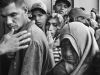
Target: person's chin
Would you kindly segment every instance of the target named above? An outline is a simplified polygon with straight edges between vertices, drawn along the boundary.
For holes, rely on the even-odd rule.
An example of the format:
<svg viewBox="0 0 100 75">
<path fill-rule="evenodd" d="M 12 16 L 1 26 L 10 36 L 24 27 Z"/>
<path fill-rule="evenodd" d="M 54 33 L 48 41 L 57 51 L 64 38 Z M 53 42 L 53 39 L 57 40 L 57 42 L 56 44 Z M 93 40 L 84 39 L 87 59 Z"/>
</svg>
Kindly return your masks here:
<svg viewBox="0 0 100 75">
<path fill-rule="evenodd" d="M 21 31 L 22 27 L 18 27 L 20 28 L 15 28 L 15 33 L 17 33 Z"/>
<path fill-rule="evenodd" d="M 40 24 L 35 24 L 39 27 L 42 28 L 42 24 L 38 23 Z"/>
</svg>

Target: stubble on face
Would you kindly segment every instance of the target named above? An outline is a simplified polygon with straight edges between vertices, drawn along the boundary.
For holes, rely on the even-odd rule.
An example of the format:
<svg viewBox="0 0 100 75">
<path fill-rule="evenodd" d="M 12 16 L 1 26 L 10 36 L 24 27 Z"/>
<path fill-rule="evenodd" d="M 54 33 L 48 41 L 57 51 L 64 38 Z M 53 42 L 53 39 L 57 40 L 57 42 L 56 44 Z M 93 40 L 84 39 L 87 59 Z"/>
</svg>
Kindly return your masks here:
<svg viewBox="0 0 100 75">
<path fill-rule="evenodd" d="M 4 19 L 5 17 L 5 23 L 12 29 L 13 28 L 17 31 L 19 29 L 24 25 L 25 21 L 25 11 L 21 8 L 23 7 L 19 6 L 13 2 L 14 3 L 11 3 L 2 9 L 2 15 Z"/>
</svg>

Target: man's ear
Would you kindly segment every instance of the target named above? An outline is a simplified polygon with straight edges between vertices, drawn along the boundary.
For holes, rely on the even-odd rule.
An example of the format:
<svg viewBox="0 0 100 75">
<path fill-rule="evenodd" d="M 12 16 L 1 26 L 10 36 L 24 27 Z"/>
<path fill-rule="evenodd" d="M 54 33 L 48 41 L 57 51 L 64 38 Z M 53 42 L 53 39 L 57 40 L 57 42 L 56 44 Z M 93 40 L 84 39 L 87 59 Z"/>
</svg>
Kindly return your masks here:
<svg viewBox="0 0 100 75">
<path fill-rule="evenodd" d="M 28 13 L 28 8 L 26 6 L 24 10 L 25 10 L 25 13 Z"/>
<path fill-rule="evenodd" d="M 26 5 L 24 3 L 22 7 L 26 14 L 27 12 L 28 14 L 28 9 Z"/>
<path fill-rule="evenodd" d="M 29 10 L 28 13 L 27 13 L 29 18 L 33 17 L 32 16 L 32 14 Z"/>
</svg>

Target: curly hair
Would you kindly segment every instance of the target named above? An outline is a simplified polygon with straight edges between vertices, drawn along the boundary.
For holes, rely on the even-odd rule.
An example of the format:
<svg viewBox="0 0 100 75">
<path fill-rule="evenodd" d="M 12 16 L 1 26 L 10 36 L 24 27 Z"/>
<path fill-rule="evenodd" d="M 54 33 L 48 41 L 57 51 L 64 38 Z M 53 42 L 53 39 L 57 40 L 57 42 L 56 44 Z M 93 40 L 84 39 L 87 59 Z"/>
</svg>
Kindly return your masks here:
<svg viewBox="0 0 100 75">
<path fill-rule="evenodd" d="M 48 16 L 47 23 L 51 18 L 52 20 L 52 18 L 57 20 L 59 23 L 58 22 L 59 26 L 61 26 L 62 28 L 64 21 L 64 20 L 62 16 L 60 14 L 56 13 L 52 13 L 52 15 Z"/>
<path fill-rule="evenodd" d="M 60 32 L 60 31 L 63 27 L 65 24 L 64 25 L 64 20 L 62 16 L 60 14 L 56 13 L 52 13 L 52 15 L 50 15 L 47 19 L 46 27 L 47 26 L 48 28 L 48 21 L 51 19 L 56 19 L 58 23 L 57 24 L 57 29 L 55 35 L 54 36 L 56 40 L 59 36 Z M 46 29 L 46 31 L 47 31 L 47 30 Z"/>
</svg>

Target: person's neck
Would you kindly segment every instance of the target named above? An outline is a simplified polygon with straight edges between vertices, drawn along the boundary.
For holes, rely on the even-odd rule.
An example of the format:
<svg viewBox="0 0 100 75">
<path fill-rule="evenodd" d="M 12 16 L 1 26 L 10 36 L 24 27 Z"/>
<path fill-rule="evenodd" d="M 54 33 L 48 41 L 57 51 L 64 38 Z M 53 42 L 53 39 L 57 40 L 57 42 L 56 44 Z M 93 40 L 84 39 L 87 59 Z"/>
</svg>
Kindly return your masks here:
<svg viewBox="0 0 100 75">
<path fill-rule="evenodd" d="M 24 23 L 24 25 L 27 25 L 31 20 L 28 18 L 27 17 Z"/>
</svg>

